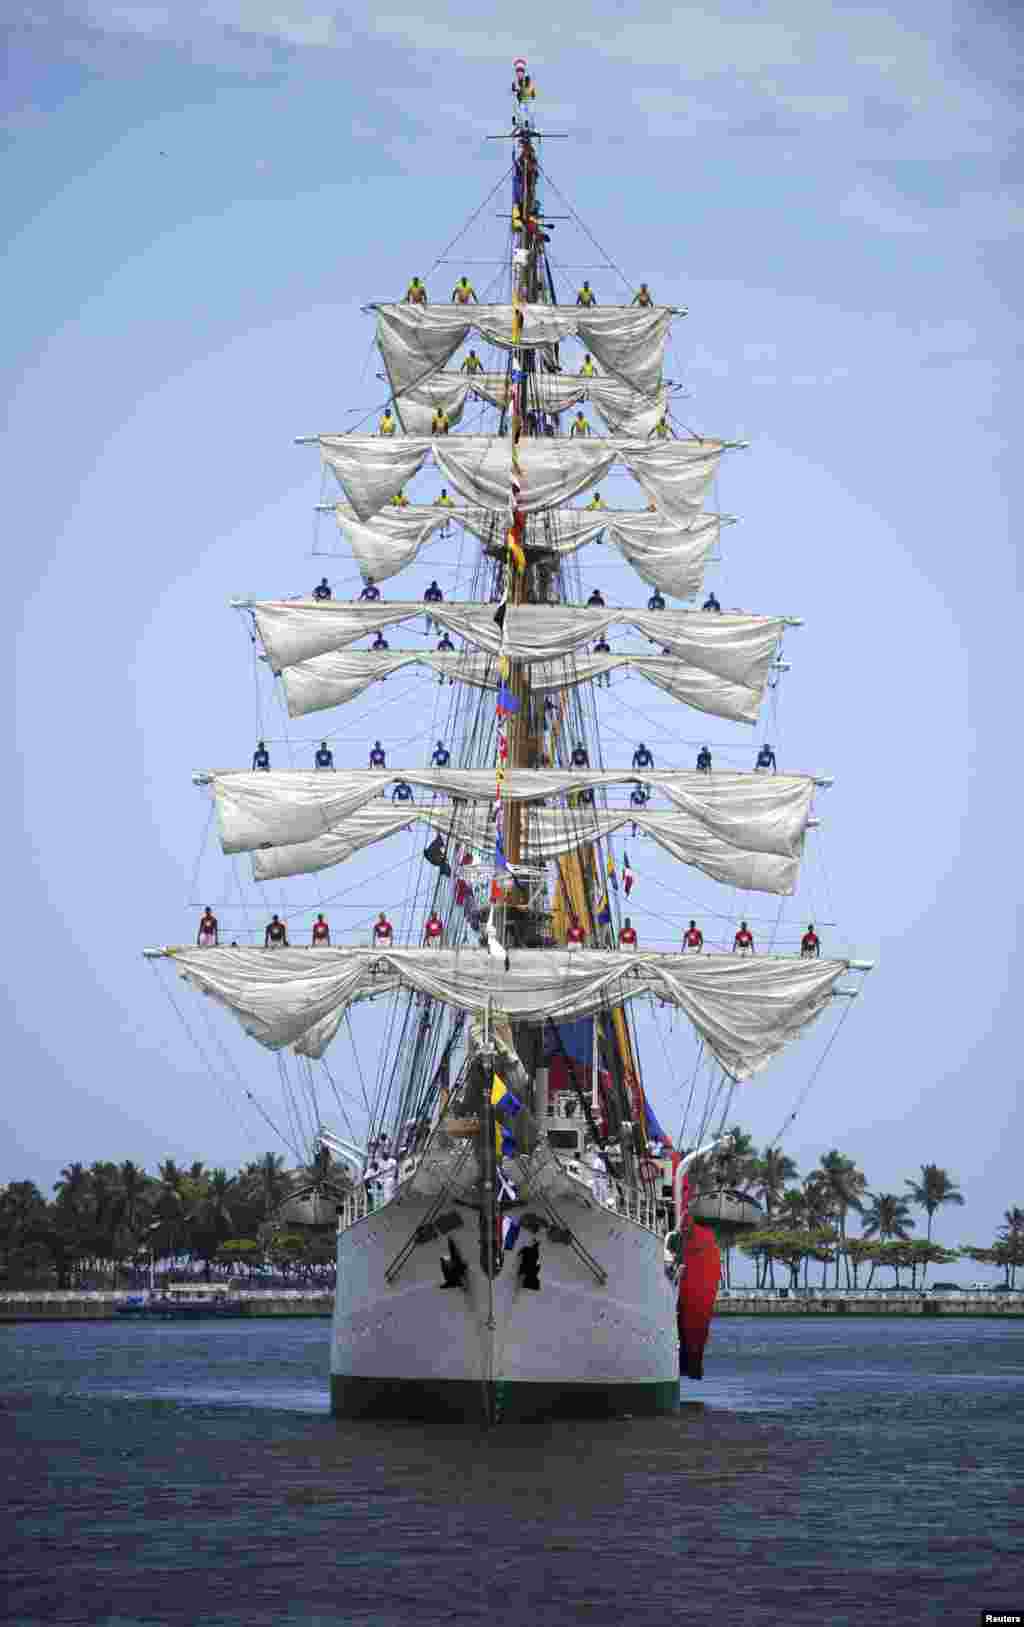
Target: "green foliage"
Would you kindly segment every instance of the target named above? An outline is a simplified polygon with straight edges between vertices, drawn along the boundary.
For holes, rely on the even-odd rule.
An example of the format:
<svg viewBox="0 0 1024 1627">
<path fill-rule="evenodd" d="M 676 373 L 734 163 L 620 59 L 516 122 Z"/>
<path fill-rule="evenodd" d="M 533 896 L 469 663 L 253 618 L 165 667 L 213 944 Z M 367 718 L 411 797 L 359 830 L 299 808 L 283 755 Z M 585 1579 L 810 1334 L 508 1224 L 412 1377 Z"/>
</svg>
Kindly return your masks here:
<svg viewBox="0 0 1024 1627">
<path fill-rule="evenodd" d="M 262 1262 L 266 1254 L 268 1221 L 294 1184 L 279 1155 L 270 1153 L 232 1175 L 196 1159 L 186 1170 L 171 1159 L 163 1160 L 154 1176 L 136 1162 L 71 1162 L 62 1169 L 50 1202 L 29 1181 L 0 1188 L 0 1287 L 74 1287 L 83 1280 L 117 1286 L 129 1264 L 136 1271 L 147 1269 L 151 1254 L 156 1262 L 187 1256 L 193 1264 L 204 1264 L 208 1278 L 213 1268 L 247 1270 Z M 305 1239 L 295 1232 L 296 1244 L 282 1256 L 288 1270 L 311 1276 L 333 1264 L 333 1240 Z"/>
</svg>

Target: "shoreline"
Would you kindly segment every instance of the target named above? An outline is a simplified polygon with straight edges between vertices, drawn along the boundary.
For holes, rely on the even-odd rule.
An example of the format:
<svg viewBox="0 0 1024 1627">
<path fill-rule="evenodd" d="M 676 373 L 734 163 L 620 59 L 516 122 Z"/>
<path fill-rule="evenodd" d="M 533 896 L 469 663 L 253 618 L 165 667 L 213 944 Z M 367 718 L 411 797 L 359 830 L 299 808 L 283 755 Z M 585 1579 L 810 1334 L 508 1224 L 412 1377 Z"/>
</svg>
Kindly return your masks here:
<svg viewBox="0 0 1024 1627">
<path fill-rule="evenodd" d="M 1005 1294 L 983 1291 L 936 1294 L 879 1291 L 839 1292 L 817 1289 L 782 1295 L 778 1290 L 752 1290 L 734 1289 L 721 1291 L 714 1312 L 715 1317 L 791 1317 L 853 1315 L 876 1317 L 906 1316 L 1005 1319 L 1024 1318 L 1024 1290 Z M 50 1291 L 0 1293 L 0 1323 L 151 1320 L 121 1315 L 116 1308 L 127 1296 L 125 1291 Z M 333 1312 L 334 1290 L 320 1291 L 234 1292 L 230 1297 L 245 1306 L 244 1320 L 259 1318 L 330 1318 Z M 218 1320 L 215 1311 L 208 1320 Z"/>
</svg>

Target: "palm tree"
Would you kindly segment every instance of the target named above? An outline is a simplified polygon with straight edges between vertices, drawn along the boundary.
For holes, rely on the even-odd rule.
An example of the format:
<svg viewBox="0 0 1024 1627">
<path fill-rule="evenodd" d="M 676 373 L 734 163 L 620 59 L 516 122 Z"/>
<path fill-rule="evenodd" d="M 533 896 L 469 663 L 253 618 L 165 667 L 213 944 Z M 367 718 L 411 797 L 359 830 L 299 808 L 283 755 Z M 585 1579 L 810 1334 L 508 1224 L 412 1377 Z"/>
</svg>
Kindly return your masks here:
<svg viewBox="0 0 1024 1627">
<path fill-rule="evenodd" d="M 818 1169 L 805 1179 L 802 1192 L 805 1221 L 808 1232 L 823 1234 L 830 1231 L 835 1216 L 834 1200 L 824 1170 Z M 810 1252 L 805 1256 L 804 1287 L 808 1286 L 809 1265 L 811 1256 Z M 823 1260 L 822 1287 L 827 1286 L 827 1266 L 831 1254 Z"/>
<path fill-rule="evenodd" d="M 921 1182 L 906 1180 L 904 1184 L 909 1188 L 910 1201 L 926 1210 L 928 1218 L 926 1241 L 931 1242 L 932 1227 L 934 1215 L 938 1208 L 945 1204 L 963 1205 L 965 1201 L 958 1185 L 946 1169 L 934 1164 L 923 1164 L 921 1168 Z M 925 1265 L 922 1269 L 922 1286 L 926 1271 Z"/>
<path fill-rule="evenodd" d="M 771 1230 L 771 1222 L 776 1209 L 782 1201 L 787 1181 L 794 1179 L 798 1173 L 794 1160 L 782 1153 L 778 1146 L 768 1145 L 759 1157 L 755 1157 L 751 1163 L 751 1182 L 754 1193 L 763 1199 L 767 1224 L 766 1229 Z M 766 1258 L 767 1273 L 774 1288 L 774 1257 L 769 1253 Z"/>
<path fill-rule="evenodd" d="M 193 1241 L 196 1250 L 205 1260 L 205 1277 L 209 1280 L 211 1262 L 221 1243 L 233 1234 L 234 1221 L 230 1203 L 237 1185 L 224 1168 L 215 1168 L 203 1181 L 203 1191 L 195 1211 L 189 1218 L 194 1222 Z"/>
<path fill-rule="evenodd" d="M 80 1211 L 89 1193 L 89 1177 L 82 1162 L 73 1162 L 61 1170 L 61 1177 L 54 1187 L 58 1203 L 64 1204 L 76 1211 Z"/>
<path fill-rule="evenodd" d="M 829 1197 L 831 1213 L 838 1219 L 839 1245 L 836 1255 L 836 1268 L 835 1287 L 839 1287 L 839 1255 L 844 1254 L 846 1274 L 846 1287 L 850 1286 L 849 1262 L 845 1260 L 846 1223 L 847 1213 L 851 1208 L 859 1212 L 864 1208 L 860 1197 L 866 1186 L 866 1178 L 856 1166 L 854 1161 L 833 1148 L 819 1159 L 824 1188 Z"/>
<path fill-rule="evenodd" d="M 916 1224 L 910 1213 L 909 1200 L 900 1195 L 883 1193 L 869 1194 L 870 1204 L 862 1213 L 862 1234 L 865 1239 L 877 1238 L 883 1242 L 893 1240 L 908 1241 L 910 1232 Z M 871 1288 L 878 1263 L 877 1259 L 872 1265 L 867 1287 Z"/>
<path fill-rule="evenodd" d="M 798 1230 L 804 1228 L 807 1223 L 807 1201 L 804 1191 L 797 1187 L 786 1189 L 779 1203 L 779 1220 L 786 1229 Z"/>
<path fill-rule="evenodd" d="M 1016 1286 L 1016 1272 L 1018 1265 L 1024 1263 L 1024 1208 L 1014 1206 L 1004 1212 L 1004 1225 L 998 1230 L 996 1248 L 1002 1256 L 1002 1262 L 1005 1267 L 1007 1285 L 1012 1288 Z"/>
<path fill-rule="evenodd" d="M 268 1151 L 256 1167 L 258 1187 L 263 1200 L 265 1219 L 269 1219 L 280 1205 L 287 1191 L 288 1181 L 284 1166 L 284 1156 Z"/>
</svg>

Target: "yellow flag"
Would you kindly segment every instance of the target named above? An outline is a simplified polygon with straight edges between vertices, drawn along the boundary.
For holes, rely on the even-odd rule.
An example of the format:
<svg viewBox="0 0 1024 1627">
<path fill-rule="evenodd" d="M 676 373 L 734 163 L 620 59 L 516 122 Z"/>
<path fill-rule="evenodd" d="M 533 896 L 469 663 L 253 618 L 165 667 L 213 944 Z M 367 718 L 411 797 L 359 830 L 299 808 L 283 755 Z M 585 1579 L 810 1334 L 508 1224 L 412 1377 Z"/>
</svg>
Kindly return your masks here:
<svg viewBox="0 0 1024 1627">
<path fill-rule="evenodd" d="M 510 659 L 506 656 L 500 656 L 498 665 L 499 667 L 499 675 L 502 679 L 506 679 L 510 676 L 511 666 Z"/>
<path fill-rule="evenodd" d="M 493 1076 L 491 1095 L 491 1105 L 496 1107 L 507 1093 L 507 1087 L 501 1076 L 496 1073 Z"/>
<path fill-rule="evenodd" d="M 526 557 L 522 548 L 516 540 L 514 533 L 510 530 L 507 537 L 508 550 L 518 574 L 524 574 L 526 567 Z"/>
</svg>

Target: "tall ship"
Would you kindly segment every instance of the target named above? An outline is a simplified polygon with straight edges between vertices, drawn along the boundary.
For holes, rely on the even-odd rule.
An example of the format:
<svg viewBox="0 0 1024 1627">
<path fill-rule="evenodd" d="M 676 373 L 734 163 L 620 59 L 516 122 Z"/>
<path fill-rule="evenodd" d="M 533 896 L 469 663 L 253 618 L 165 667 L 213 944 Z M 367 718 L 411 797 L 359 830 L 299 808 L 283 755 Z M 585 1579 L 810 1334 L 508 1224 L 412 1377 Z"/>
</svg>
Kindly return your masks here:
<svg viewBox="0 0 1024 1627">
<path fill-rule="evenodd" d="M 678 420 L 682 393 L 665 375 L 665 344 L 682 311 L 641 283 L 610 304 L 611 263 L 601 250 L 593 285 L 555 261 L 555 232 L 595 244 L 546 169 L 547 141 L 528 64 L 515 63 L 505 178 L 471 219 L 490 245 L 490 261 L 442 259 L 396 301 L 371 304 L 382 396 L 353 428 L 313 435 L 324 472 L 317 550 L 329 569 L 306 596 L 235 600 L 253 639 L 261 735 L 250 766 L 194 774 L 211 803 L 239 923 L 227 930 L 207 907 L 192 944 L 146 951 L 232 1015 L 278 1070 L 286 1135 L 308 1141 L 310 1213 L 337 1222 L 337 1285 L 331 1337 L 331 1406 L 336 1415 L 502 1419 L 667 1412 L 679 1406 L 681 1371 L 697 1377 L 718 1262 L 689 1179 L 720 1152 L 734 1092 L 848 996 L 868 962 L 826 954 L 813 924 L 784 945 L 757 924 L 795 893 L 821 776 L 782 768 L 756 728 L 777 694 L 789 617 L 722 606 L 707 576 L 719 559 L 726 516 L 707 507 L 721 463 L 741 444 L 698 433 Z M 656 912 L 671 896 L 656 864 L 709 884 L 715 904 L 671 920 L 671 942 L 648 947 L 628 913 L 646 887 Z M 649 1095 L 651 1034 L 663 1040 L 653 1074 L 686 1105 L 677 1136 L 663 1129 Z M 747 744 L 688 743 L 686 716 L 746 728 Z M 654 727 L 658 756 L 638 734 L 649 685 L 677 712 Z M 320 908 L 290 890 L 341 874 L 358 875 Z M 376 844 L 399 838 L 403 857 L 371 875 L 357 870 Z M 290 721 L 349 708 L 300 741 Z M 746 1205 L 723 1190 L 704 1211 L 711 1221 Z M 265 719 L 271 689 L 288 717 L 282 736 Z M 587 592 L 584 570 L 617 585 Z M 362 1064 L 356 1033 L 376 1054 Z M 398 873 L 398 903 L 382 889 Z"/>
</svg>

